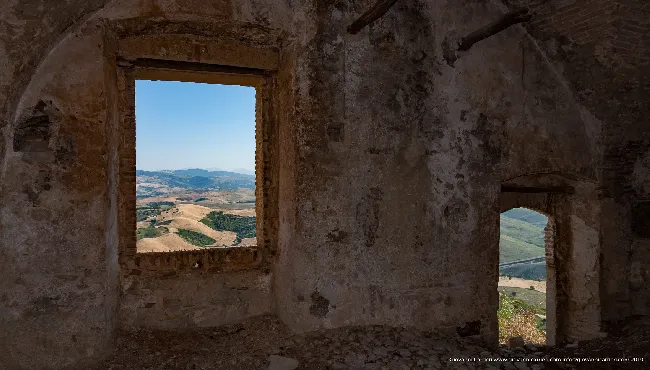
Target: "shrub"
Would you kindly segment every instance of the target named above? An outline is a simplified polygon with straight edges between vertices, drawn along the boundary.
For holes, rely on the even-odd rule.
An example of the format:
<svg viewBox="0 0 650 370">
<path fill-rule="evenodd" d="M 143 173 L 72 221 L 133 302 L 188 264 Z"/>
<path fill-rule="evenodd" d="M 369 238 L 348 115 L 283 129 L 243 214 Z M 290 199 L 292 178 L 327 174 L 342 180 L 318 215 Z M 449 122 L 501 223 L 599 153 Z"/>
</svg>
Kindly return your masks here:
<svg viewBox="0 0 650 370">
<path fill-rule="evenodd" d="M 136 239 L 139 240 L 146 238 L 154 238 L 163 235 L 165 232 L 165 230 L 149 226 L 149 227 L 137 229 L 136 234 Z"/>
<path fill-rule="evenodd" d="M 526 342 L 541 343 L 545 343 L 546 337 L 544 332 L 538 328 L 538 322 L 535 314 L 538 310 L 522 301 L 499 292 L 499 308 L 497 313 L 499 328 L 499 339 L 500 343 L 507 343 L 508 339 L 512 337 L 521 336 Z"/>
<path fill-rule="evenodd" d="M 239 244 L 243 238 L 252 238 L 256 237 L 256 217 L 250 217 L 227 214 L 225 214 L 221 211 L 213 211 L 208 214 L 201 222 L 218 231 L 231 231 L 237 234 L 234 244 Z"/>
<path fill-rule="evenodd" d="M 191 244 L 201 247 L 205 247 L 216 243 L 216 240 L 205 235 L 201 233 L 185 229 L 180 229 L 175 233 Z"/>
<path fill-rule="evenodd" d="M 528 280 L 537 280 L 546 281 L 546 262 L 538 262 L 536 263 L 530 263 L 515 265 L 500 267 L 499 269 L 500 275 L 505 276 L 511 276 L 520 278 Z"/>
<path fill-rule="evenodd" d="M 172 202 L 164 201 L 160 201 L 162 202 L 151 202 L 146 205 L 153 208 L 169 207 L 173 207 L 175 204 Z"/>
<path fill-rule="evenodd" d="M 159 208 L 141 207 L 137 207 L 136 210 L 136 220 L 137 222 L 144 221 L 151 217 L 154 217 L 160 214 L 161 210 Z"/>
<path fill-rule="evenodd" d="M 167 210 L 174 206 L 174 202 L 150 202 L 146 206 L 136 207 L 136 218 L 137 222 L 144 221 L 151 217 L 159 216 L 162 212 Z"/>
</svg>

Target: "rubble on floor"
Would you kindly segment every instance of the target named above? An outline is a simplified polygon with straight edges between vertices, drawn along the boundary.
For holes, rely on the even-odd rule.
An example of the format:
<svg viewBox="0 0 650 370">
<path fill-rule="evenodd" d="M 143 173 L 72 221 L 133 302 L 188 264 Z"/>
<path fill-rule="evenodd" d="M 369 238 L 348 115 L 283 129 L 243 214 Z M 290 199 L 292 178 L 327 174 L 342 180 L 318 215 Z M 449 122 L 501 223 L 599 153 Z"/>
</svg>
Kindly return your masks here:
<svg viewBox="0 0 650 370">
<path fill-rule="evenodd" d="M 414 329 L 379 326 L 352 327 L 326 330 L 293 336 L 275 317 L 262 316 L 237 324 L 218 328 L 177 331 L 140 330 L 120 333 L 114 355 L 95 369 L 164 370 L 182 370 L 221 369 L 236 370 L 351 369 L 358 370 L 385 369 L 389 370 L 400 369 L 578 369 L 644 368 L 650 360 L 650 324 L 633 323 L 631 329 L 621 332 L 622 337 L 608 337 L 581 344 L 576 348 L 563 346 L 552 348 L 528 343 L 522 347 L 510 348 L 503 346 L 495 350 L 489 350 L 468 339 L 460 338 L 444 338 L 430 332 L 424 332 Z M 645 357 L 645 363 L 550 362 L 553 357 Z M 501 359 L 490 362 L 477 360 L 486 358 Z"/>
</svg>

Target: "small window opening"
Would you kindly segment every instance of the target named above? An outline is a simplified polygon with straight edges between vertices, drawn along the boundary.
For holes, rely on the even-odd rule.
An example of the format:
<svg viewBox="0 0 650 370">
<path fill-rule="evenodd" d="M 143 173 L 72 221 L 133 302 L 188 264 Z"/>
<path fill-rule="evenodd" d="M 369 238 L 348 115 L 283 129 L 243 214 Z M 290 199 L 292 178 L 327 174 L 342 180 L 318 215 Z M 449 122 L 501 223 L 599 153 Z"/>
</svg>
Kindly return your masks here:
<svg viewBox="0 0 650 370">
<path fill-rule="evenodd" d="M 524 208 L 515 208 L 500 214 L 499 277 L 498 289 L 499 293 L 499 306 L 497 315 L 499 326 L 499 343 L 514 346 L 519 346 L 525 343 L 540 344 L 546 344 L 547 286 L 547 269 L 545 256 L 548 243 L 552 243 L 547 232 L 548 217 L 540 213 Z"/>
<path fill-rule="evenodd" d="M 255 91 L 254 87 L 167 81 L 136 80 L 136 224 L 137 253 L 168 252 L 212 248 L 256 246 L 256 206 L 255 189 L 256 113 Z"/>
</svg>

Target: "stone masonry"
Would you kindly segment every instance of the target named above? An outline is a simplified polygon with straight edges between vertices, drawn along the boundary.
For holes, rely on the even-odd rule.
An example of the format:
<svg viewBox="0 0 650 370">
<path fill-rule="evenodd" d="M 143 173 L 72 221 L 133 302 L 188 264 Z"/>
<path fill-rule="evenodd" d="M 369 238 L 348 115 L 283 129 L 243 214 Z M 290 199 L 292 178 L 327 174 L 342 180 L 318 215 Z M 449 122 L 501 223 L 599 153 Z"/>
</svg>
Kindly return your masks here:
<svg viewBox="0 0 650 370">
<path fill-rule="evenodd" d="M 499 213 L 514 207 L 527 207 L 545 213 L 554 219 L 551 276 L 556 344 L 603 337 L 610 322 L 650 314 L 650 110 L 650 3 L 638 0 L 399 0 L 382 16 L 353 35 L 346 28 L 378 1 L 374 0 L 2 0 L 0 8 L 0 369 L 90 369 L 113 353 L 118 330 L 193 329 L 229 325 L 263 315 L 278 320 L 295 335 L 327 329 L 408 327 L 490 347 L 497 346 Z M 257 89 L 257 149 L 258 247 L 136 256 L 134 227 L 135 187 L 134 80 L 141 78 L 249 85 Z M 443 43 L 463 37 L 521 7 L 530 9 L 531 21 L 513 25 L 459 53 L 452 66 L 445 59 Z M 537 188 L 569 190 L 534 193 Z"/>
</svg>

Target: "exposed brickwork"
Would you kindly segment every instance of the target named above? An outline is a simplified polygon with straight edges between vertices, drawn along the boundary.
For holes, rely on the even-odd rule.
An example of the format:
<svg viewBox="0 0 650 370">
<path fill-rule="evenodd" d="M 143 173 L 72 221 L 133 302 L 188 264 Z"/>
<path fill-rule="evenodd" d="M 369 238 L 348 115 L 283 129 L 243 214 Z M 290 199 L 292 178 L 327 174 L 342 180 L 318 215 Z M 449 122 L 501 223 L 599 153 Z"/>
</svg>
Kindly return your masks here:
<svg viewBox="0 0 650 370">
<path fill-rule="evenodd" d="M 627 64 L 636 65 L 647 65 L 650 61 L 650 2 L 643 0 L 619 0 L 616 4 L 616 10 L 613 15 L 614 19 L 612 23 L 613 29 L 612 35 L 613 52 L 621 56 Z"/>
<path fill-rule="evenodd" d="M 553 246 L 555 241 L 555 222 L 552 217 L 549 216 L 547 224 L 544 229 L 545 252 L 547 264 L 553 265 L 554 257 L 553 250 L 554 250 Z"/>
<path fill-rule="evenodd" d="M 536 33 L 540 33 L 546 35 L 559 35 L 564 36 L 579 44 L 585 44 L 593 42 L 602 38 L 608 35 L 611 25 L 613 12 L 616 10 L 616 3 L 609 0 L 576 0 L 572 1 L 549 1 L 533 8 L 535 15 L 529 26 Z"/>
<path fill-rule="evenodd" d="M 650 94 L 650 3 L 643 0 L 539 0 L 505 0 L 506 4 L 513 8 L 524 6 L 532 9 L 536 15 L 526 26 L 531 35 L 540 40 L 548 55 L 561 69 L 579 103 L 586 107 L 604 123 L 603 129 L 605 146 L 602 170 L 605 195 L 620 200 L 627 195 L 631 195 L 630 176 L 637 158 L 644 153 L 650 141 L 650 130 L 639 129 L 647 126 L 648 98 Z"/>
<path fill-rule="evenodd" d="M 262 255 L 258 248 L 246 247 L 234 247 L 232 248 L 212 248 L 200 250 L 182 251 L 177 252 L 143 253 L 137 254 L 134 258 L 133 268 L 129 271 L 129 275 L 148 275 L 163 276 L 167 277 L 188 272 L 197 273 L 216 273 L 231 272 L 257 268 L 262 265 Z"/>
<path fill-rule="evenodd" d="M 632 64 L 648 62 L 650 22 L 650 3 L 642 0 L 621 0 L 617 1 L 605 0 L 506 0 L 505 3 L 512 8 L 527 7 L 533 11 L 534 17 L 526 26 L 532 34 L 542 39 L 553 37 L 565 38 L 578 45 L 600 43 L 606 40 L 611 42 L 613 52 Z"/>
<path fill-rule="evenodd" d="M 136 243 L 136 197 L 135 186 L 136 182 L 135 109 L 135 78 L 146 76 L 146 71 L 136 69 L 125 63 L 120 75 L 121 115 L 121 122 L 120 126 L 121 140 L 119 151 L 120 164 L 119 183 L 120 260 L 123 275 L 134 271 L 134 258 L 138 256 Z M 257 240 L 257 250 L 264 251 L 271 250 L 275 236 L 275 220 L 277 187 L 276 180 L 277 168 L 273 167 L 274 139 L 274 77 L 252 80 L 247 77 L 245 82 L 255 81 L 256 93 L 256 188 Z M 214 73 L 211 77 L 206 77 L 208 82 L 220 83 L 219 75 Z M 201 256 L 203 251 L 188 251 L 189 255 Z M 232 76 L 225 76 L 227 83 L 231 83 Z M 181 76 L 183 74 L 174 74 L 174 78 Z M 227 264 L 228 259 L 220 261 Z"/>
</svg>

